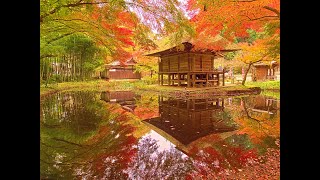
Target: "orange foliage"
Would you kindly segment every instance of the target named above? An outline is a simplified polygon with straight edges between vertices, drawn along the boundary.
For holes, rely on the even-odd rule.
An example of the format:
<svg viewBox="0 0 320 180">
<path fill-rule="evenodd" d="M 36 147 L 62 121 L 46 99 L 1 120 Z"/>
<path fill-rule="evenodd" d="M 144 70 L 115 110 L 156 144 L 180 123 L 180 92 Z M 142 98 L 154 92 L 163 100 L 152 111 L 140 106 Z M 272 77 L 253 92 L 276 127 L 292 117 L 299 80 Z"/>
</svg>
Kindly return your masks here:
<svg viewBox="0 0 320 180">
<path fill-rule="evenodd" d="M 268 114 L 261 114 L 263 115 L 255 116 L 251 116 L 257 120 L 255 120 L 251 118 L 243 116 L 244 117 L 236 117 L 234 120 L 241 125 L 242 129 L 241 127 L 237 134 L 247 134 L 253 142 L 257 144 L 262 142 L 264 137 L 269 136 L 276 137 L 280 137 L 280 119 L 279 115 L 276 115 L 272 120 L 265 116 L 268 116 Z"/>
<path fill-rule="evenodd" d="M 235 36 L 240 37 L 244 37 L 248 36 L 246 30 L 250 28 L 257 31 L 261 31 L 263 26 L 267 24 L 266 23 L 274 21 L 279 21 L 280 17 L 280 0 L 220 0 L 216 1 L 206 0 L 189 0 L 189 10 L 197 10 L 200 12 L 192 18 L 191 21 L 196 28 L 197 34 L 203 33 L 209 35 L 213 37 L 218 34 L 224 29 L 223 35 L 230 40 L 234 38 Z M 223 28 L 227 27 L 227 29 Z"/>
<path fill-rule="evenodd" d="M 133 38 L 137 32 L 135 32 L 135 28 L 139 22 L 136 16 L 135 16 L 130 12 L 118 9 L 114 10 L 107 6 L 101 7 L 95 6 L 93 10 L 89 19 L 99 26 L 95 28 L 101 28 L 100 32 L 105 32 L 99 35 L 101 39 L 109 39 L 104 43 L 100 41 L 99 44 L 102 45 L 107 46 L 113 50 L 112 56 L 114 60 L 119 60 L 123 62 L 128 59 L 132 57 L 131 52 L 127 49 L 135 46 Z M 114 11 L 113 14 L 105 13 L 108 11 Z"/>
<path fill-rule="evenodd" d="M 158 117 L 159 115 L 159 110 L 157 109 L 152 109 L 145 107 L 137 107 L 136 109 L 135 107 L 134 114 L 142 120 L 149 119 L 154 117 Z"/>
</svg>

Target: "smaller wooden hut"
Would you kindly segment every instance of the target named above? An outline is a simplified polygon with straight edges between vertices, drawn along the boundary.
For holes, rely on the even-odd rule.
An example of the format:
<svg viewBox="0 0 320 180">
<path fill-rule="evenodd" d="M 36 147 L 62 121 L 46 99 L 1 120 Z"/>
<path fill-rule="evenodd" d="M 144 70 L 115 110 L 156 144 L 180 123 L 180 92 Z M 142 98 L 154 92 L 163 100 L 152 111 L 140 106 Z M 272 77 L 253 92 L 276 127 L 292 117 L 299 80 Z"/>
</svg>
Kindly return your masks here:
<svg viewBox="0 0 320 180">
<path fill-rule="evenodd" d="M 131 91 L 106 91 L 101 93 L 100 98 L 102 100 L 109 103 L 115 103 L 120 104 L 122 108 L 130 112 L 134 112 L 134 110 L 137 106 L 136 105 L 136 100 L 141 98 L 140 96 Z"/>
<path fill-rule="evenodd" d="M 134 67 L 137 62 L 132 58 L 124 62 L 118 61 L 114 61 L 106 65 L 106 78 L 109 79 L 141 79 L 141 74 L 137 72 L 135 72 L 135 67 Z"/>
<path fill-rule="evenodd" d="M 254 98 L 254 102 L 255 102 L 253 107 L 250 107 L 250 110 L 254 112 L 261 113 L 275 114 L 280 113 L 280 101 L 276 99 L 270 97 L 262 96 L 258 96 Z"/>
<path fill-rule="evenodd" d="M 253 64 L 252 73 L 252 81 L 261 81 L 272 80 L 276 80 L 277 78 L 276 74 L 275 74 L 278 69 L 279 69 L 279 64 L 275 61 L 271 61 L 273 62 L 267 63 L 261 62 Z"/>
</svg>

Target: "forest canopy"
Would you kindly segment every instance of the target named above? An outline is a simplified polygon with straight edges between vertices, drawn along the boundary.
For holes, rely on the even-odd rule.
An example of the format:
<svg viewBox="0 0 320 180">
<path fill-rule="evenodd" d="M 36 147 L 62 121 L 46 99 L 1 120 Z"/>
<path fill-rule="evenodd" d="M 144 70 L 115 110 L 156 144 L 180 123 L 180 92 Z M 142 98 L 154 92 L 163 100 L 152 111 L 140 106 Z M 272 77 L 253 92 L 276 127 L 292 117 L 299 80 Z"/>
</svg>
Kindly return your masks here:
<svg viewBox="0 0 320 180">
<path fill-rule="evenodd" d="M 162 41 L 160 45 L 169 43 L 178 44 L 186 35 L 195 39 L 195 45 L 202 47 L 209 47 L 207 39 L 213 38 L 219 35 L 240 46 L 242 50 L 235 55 L 226 55 L 230 59 L 239 60 L 247 64 L 263 61 L 280 61 L 280 0 L 59 0 L 40 0 L 40 81 L 76 81 L 90 78 L 94 73 L 112 60 L 125 61 L 132 57 L 136 58 L 141 69 L 155 70 L 157 61 L 151 58 L 143 56 L 146 52 L 160 48 L 157 42 Z M 59 75 L 52 72 L 60 71 Z"/>
</svg>

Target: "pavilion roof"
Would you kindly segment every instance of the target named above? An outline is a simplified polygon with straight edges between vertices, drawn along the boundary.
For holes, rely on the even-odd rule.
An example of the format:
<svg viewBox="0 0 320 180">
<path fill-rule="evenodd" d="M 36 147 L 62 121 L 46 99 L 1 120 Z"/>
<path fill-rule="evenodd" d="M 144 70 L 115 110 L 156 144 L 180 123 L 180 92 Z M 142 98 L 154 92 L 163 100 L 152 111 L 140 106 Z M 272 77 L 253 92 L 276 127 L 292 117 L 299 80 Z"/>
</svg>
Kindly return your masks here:
<svg viewBox="0 0 320 180">
<path fill-rule="evenodd" d="M 164 136 L 170 136 L 181 143 L 185 145 L 187 145 L 203 137 L 207 136 L 211 134 L 219 134 L 234 131 L 238 128 L 234 127 L 228 127 L 227 125 L 221 124 L 217 125 L 217 127 L 213 128 L 214 126 L 213 124 L 212 127 L 205 130 L 202 130 L 198 129 L 194 131 L 188 131 L 192 129 L 185 130 L 181 129 L 180 130 L 174 129 L 170 126 L 170 127 L 166 124 L 161 121 L 161 117 L 153 117 L 155 118 L 148 119 L 141 121 L 150 127 L 157 132 L 161 132 L 161 134 L 167 134 Z"/>
<path fill-rule="evenodd" d="M 181 43 L 170 43 L 160 44 L 159 48 L 146 54 L 146 56 L 154 56 L 159 57 L 163 55 L 174 53 L 183 52 L 191 52 L 203 54 L 208 54 L 222 56 L 224 52 L 231 52 L 240 50 L 240 48 L 234 43 L 232 43 L 226 39 L 219 35 L 216 36 L 210 39 L 210 37 L 206 38 L 206 40 L 190 38 L 186 38 L 182 39 Z M 201 41 L 201 43 L 198 42 Z"/>
</svg>

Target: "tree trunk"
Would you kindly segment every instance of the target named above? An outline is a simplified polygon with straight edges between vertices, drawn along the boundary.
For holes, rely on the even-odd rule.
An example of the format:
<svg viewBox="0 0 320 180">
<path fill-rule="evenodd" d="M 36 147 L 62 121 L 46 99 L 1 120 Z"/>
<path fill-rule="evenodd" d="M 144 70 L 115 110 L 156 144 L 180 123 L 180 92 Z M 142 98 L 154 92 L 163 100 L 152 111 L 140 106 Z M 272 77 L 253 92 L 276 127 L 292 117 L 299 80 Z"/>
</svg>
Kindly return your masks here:
<svg viewBox="0 0 320 180">
<path fill-rule="evenodd" d="M 61 74 L 62 82 L 63 82 L 67 81 L 66 70 L 62 71 Z M 66 64 L 66 69 L 68 69 L 68 65 L 65 60 L 65 56 L 63 54 L 61 57 L 61 62 L 64 64 Z"/>
<path fill-rule="evenodd" d="M 46 68 L 46 76 L 45 87 L 48 87 L 49 75 L 49 68 L 50 62 L 50 58 L 48 58 L 48 60 Z"/>
<path fill-rule="evenodd" d="M 74 65 L 74 76 L 73 80 L 75 81 L 77 76 L 76 65 L 76 60 L 73 53 L 71 55 Z"/>
<path fill-rule="evenodd" d="M 247 75 L 249 71 L 251 66 L 253 63 L 250 63 L 245 73 L 244 77 L 242 81 L 242 85 L 244 85 L 246 81 Z"/>
<path fill-rule="evenodd" d="M 44 64 L 44 60 L 39 60 L 42 61 L 42 66 L 40 66 L 40 79 L 43 80 L 44 73 L 44 69 L 45 65 Z"/>
</svg>

